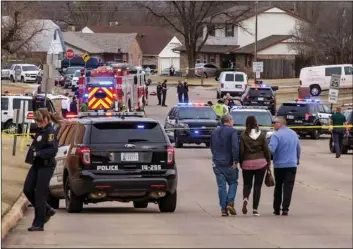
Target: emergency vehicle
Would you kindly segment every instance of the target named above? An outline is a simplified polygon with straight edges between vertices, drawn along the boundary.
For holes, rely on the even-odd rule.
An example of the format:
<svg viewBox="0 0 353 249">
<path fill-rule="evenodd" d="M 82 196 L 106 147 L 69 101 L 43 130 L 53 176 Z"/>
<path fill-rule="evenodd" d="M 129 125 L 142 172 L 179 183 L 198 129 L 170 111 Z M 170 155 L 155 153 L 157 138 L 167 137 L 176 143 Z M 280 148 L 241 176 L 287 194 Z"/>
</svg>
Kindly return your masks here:
<svg viewBox="0 0 353 249">
<path fill-rule="evenodd" d="M 145 87 L 145 78 L 143 74 L 138 74 L 133 66 L 121 65 L 114 65 L 110 66 L 103 66 L 86 73 L 86 75 L 83 70 L 79 79 L 78 85 L 79 89 L 78 91 L 79 108 L 81 108 L 82 103 L 86 103 L 89 111 L 110 110 L 120 111 L 126 109 L 126 111 L 144 111 L 146 95 Z"/>
</svg>

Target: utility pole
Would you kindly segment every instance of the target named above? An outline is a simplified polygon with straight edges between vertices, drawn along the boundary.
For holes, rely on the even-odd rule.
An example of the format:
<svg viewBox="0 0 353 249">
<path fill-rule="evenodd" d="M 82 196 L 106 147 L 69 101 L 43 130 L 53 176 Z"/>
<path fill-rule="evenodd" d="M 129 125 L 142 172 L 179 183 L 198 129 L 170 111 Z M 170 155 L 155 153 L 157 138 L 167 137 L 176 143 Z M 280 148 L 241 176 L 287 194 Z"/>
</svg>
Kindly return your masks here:
<svg viewBox="0 0 353 249">
<path fill-rule="evenodd" d="M 258 3 L 256 0 L 255 5 L 255 49 L 254 58 L 254 62 L 257 62 L 257 40 L 258 24 Z M 255 74 L 255 77 L 254 78 L 256 83 L 256 72 Z"/>
</svg>

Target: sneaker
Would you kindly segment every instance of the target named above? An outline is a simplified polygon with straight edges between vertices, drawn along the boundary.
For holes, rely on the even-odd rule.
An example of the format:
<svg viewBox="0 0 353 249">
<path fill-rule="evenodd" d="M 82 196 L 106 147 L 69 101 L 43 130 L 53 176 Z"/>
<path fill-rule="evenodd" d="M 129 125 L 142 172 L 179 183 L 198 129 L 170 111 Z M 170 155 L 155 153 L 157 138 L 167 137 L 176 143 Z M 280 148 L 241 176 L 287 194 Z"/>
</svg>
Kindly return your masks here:
<svg viewBox="0 0 353 249">
<path fill-rule="evenodd" d="M 282 216 L 288 216 L 288 211 L 282 211 Z"/>
<path fill-rule="evenodd" d="M 260 216 L 260 215 L 257 210 L 253 210 L 253 215 L 256 216 Z"/>
<path fill-rule="evenodd" d="M 244 215 L 247 214 L 247 208 L 248 200 L 246 199 L 244 199 L 243 203 L 242 212 Z"/>
<path fill-rule="evenodd" d="M 52 209 L 48 210 L 48 211 L 45 218 L 45 223 L 47 223 L 50 219 L 50 218 L 56 214 L 56 211 L 53 209 Z"/>
<path fill-rule="evenodd" d="M 28 227 L 28 231 L 32 232 L 33 231 L 44 231 L 44 228 L 42 227 L 33 226 L 29 228 Z"/>
<path fill-rule="evenodd" d="M 221 211 L 221 215 L 222 217 L 229 216 L 228 212 L 225 210 L 226 211 Z"/>
<path fill-rule="evenodd" d="M 237 215 L 237 213 L 234 207 L 234 203 L 228 203 L 227 208 L 227 209 L 231 215 Z"/>
<path fill-rule="evenodd" d="M 273 214 L 277 216 L 280 215 L 280 211 L 278 210 L 274 210 Z"/>
</svg>

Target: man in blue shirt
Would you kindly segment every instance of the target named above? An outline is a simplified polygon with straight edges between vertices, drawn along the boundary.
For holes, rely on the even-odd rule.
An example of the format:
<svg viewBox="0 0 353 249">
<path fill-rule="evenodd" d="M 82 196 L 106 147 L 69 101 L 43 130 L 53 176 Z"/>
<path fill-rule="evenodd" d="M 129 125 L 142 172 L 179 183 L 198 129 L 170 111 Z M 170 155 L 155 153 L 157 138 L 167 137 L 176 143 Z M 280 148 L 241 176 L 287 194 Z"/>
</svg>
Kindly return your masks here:
<svg viewBox="0 0 353 249">
<path fill-rule="evenodd" d="M 236 211 L 234 207 L 234 202 L 236 194 L 238 182 L 238 175 L 239 171 L 238 167 L 239 157 L 239 143 L 237 133 L 233 127 L 233 121 L 231 115 L 224 115 L 221 119 L 222 125 L 212 132 L 210 142 L 210 146 L 212 154 L 212 160 L 213 170 L 215 174 L 218 187 L 219 202 L 220 202 L 222 216 L 228 216 L 228 212 L 232 215 L 236 215 Z M 228 193 L 227 191 L 226 184 L 228 184 Z"/>
<path fill-rule="evenodd" d="M 299 165 L 301 149 L 298 137 L 295 131 L 289 129 L 286 125 L 286 120 L 282 117 L 276 117 L 274 120 L 274 127 L 276 131 L 271 137 L 269 147 L 273 157 L 273 162 L 275 182 L 274 197 L 273 207 L 275 215 L 279 215 L 281 204 L 282 206 L 282 215 L 287 217 L 290 204 L 296 176 L 297 165 Z"/>
</svg>

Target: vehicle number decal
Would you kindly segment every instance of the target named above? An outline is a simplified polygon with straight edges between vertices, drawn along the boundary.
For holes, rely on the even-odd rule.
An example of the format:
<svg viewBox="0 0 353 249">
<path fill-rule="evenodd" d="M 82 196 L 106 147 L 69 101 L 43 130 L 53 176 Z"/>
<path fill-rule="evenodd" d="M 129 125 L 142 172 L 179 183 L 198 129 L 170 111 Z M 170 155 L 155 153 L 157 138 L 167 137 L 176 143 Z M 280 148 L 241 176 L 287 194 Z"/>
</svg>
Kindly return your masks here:
<svg viewBox="0 0 353 249">
<path fill-rule="evenodd" d="M 144 170 L 148 170 L 152 171 L 157 170 L 161 170 L 161 165 L 142 165 L 141 169 Z"/>
</svg>

